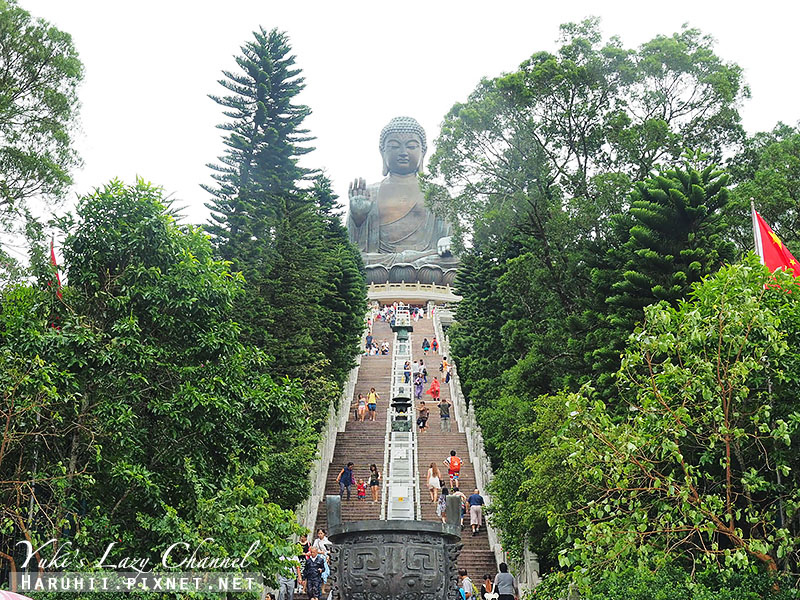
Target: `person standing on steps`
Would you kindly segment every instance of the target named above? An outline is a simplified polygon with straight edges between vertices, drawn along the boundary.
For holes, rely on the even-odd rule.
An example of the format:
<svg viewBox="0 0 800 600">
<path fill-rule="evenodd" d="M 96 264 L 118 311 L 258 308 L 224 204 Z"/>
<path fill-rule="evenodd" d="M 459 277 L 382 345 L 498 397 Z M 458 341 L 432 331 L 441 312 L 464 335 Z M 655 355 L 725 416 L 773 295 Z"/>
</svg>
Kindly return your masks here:
<svg viewBox="0 0 800 600">
<path fill-rule="evenodd" d="M 427 392 L 433 399 L 436 404 L 438 404 L 439 400 L 441 387 L 437 377 L 434 377 L 430 387 Z"/>
<path fill-rule="evenodd" d="M 357 403 L 357 413 L 358 421 L 363 423 L 366 415 L 367 406 L 366 403 L 366 399 L 363 394 L 359 393 Z"/>
<path fill-rule="evenodd" d="M 427 428 L 427 423 L 429 416 L 429 410 L 426 406 L 424 401 L 421 402 L 418 410 L 418 414 L 417 425 L 420 432 L 424 432 Z"/>
<path fill-rule="evenodd" d="M 467 501 L 469 506 L 470 522 L 472 530 L 472 535 L 476 536 L 478 533 L 482 524 L 482 507 L 485 502 L 481 495 L 479 494 L 479 490 L 476 488 L 471 496 L 470 495 Z"/>
<path fill-rule="evenodd" d="M 460 591 L 461 595 L 464 600 L 475 600 L 474 595 L 473 585 L 471 580 L 468 576 L 468 573 L 466 569 L 459 569 Z"/>
<path fill-rule="evenodd" d="M 366 500 L 366 489 L 367 487 L 363 479 L 359 479 L 357 486 L 357 500 Z"/>
<path fill-rule="evenodd" d="M 305 565 L 307 559 L 310 555 L 310 549 L 311 545 L 308 541 L 307 535 L 300 535 L 299 543 L 301 547 L 301 554 L 298 555 L 299 569 L 298 588 L 296 589 L 296 593 L 304 592 L 303 587 L 303 579 L 302 575 Z"/>
<path fill-rule="evenodd" d="M 379 394 L 376 392 L 374 387 L 372 387 L 367 397 L 367 404 L 369 411 L 370 421 L 376 421 L 376 416 L 377 402 L 380 398 Z"/>
<path fill-rule="evenodd" d="M 438 353 L 438 342 L 436 337 L 434 337 L 432 341 L 432 345 L 431 345 L 433 353 L 435 354 Z"/>
<path fill-rule="evenodd" d="M 328 554 L 324 556 L 324 569 L 322 575 L 321 574 L 322 582 L 321 589 L 322 597 L 327 598 L 329 597 L 330 591 L 331 586 L 327 585 L 328 579 L 330 576 L 330 563 L 331 557 L 329 552 Z"/>
<path fill-rule="evenodd" d="M 422 375 L 423 379 L 424 382 L 427 383 L 427 371 L 425 367 L 422 359 L 419 360 L 420 371 Z"/>
<path fill-rule="evenodd" d="M 445 383 L 449 383 L 451 377 L 450 372 L 450 364 L 449 364 L 446 356 L 444 356 L 442 362 L 440 366 L 440 372 L 442 370 Z"/>
<path fill-rule="evenodd" d="M 414 380 L 414 396 L 417 401 L 421 400 L 421 397 L 423 393 L 424 385 L 422 377 L 420 373 L 416 373 Z"/>
<path fill-rule="evenodd" d="M 483 574 L 483 582 L 479 590 L 481 600 L 487 600 L 486 595 L 489 594 L 497 595 L 492 592 L 493 582 L 490 574 Z"/>
<path fill-rule="evenodd" d="M 449 401 L 445 398 L 441 398 L 438 405 L 440 412 L 440 427 L 442 432 L 450 432 L 450 411 L 451 405 Z"/>
<path fill-rule="evenodd" d="M 372 498 L 373 503 L 379 503 L 379 496 L 381 475 L 378 470 L 377 465 L 373 463 L 370 465 L 370 469 L 369 484 L 371 492 Z"/>
<path fill-rule="evenodd" d="M 301 577 L 299 564 L 296 564 L 296 559 L 292 557 L 282 556 L 279 561 L 295 562 L 291 567 L 290 575 L 285 571 L 281 572 L 278 577 L 279 592 L 278 593 L 278 600 L 293 600 L 296 583 Z"/>
<path fill-rule="evenodd" d="M 427 356 L 430 349 L 430 343 L 427 338 L 423 338 L 422 347 L 423 353 L 426 357 Z"/>
<path fill-rule="evenodd" d="M 498 594 L 498 600 L 518 600 L 520 595 L 518 585 L 516 580 L 508 571 L 508 567 L 506 563 L 499 564 L 499 572 L 495 575 L 493 592 Z"/>
<path fill-rule="evenodd" d="M 317 538 L 313 541 L 312 547 L 317 549 L 318 553 L 324 556 L 328 554 L 330 547 L 332 544 L 328 538 L 324 529 L 320 528 L 317 532 Z"/>
<path fill-rule="evenodd" d="M 325 569 L 325 558 L 319 554 L 316 547 L 313 545 L 310 551 L 310 556 L 307 560 L 302 574 L 305 584 L 306 592 L 310 600 L 320 600 L 322 583 L 322 575 Z"/>
<path fill-rule="evenodd" d="M 404 383 L 408 384 L 411 380 L 411 362 L 409 361 L 405 361 L 403 369 L 404 381 Z"/>
<path fill-rule="evenodd" d="M 347 492 L 347 500 L 351 500 L 351 492 L 350 488 L 355 482 L 355 477 L 353 470 L 354 463 L 348 462 L 346 466 L 342 468 L 336 480 L 339 484 L 340 492 L 340 498 L 344 499 L 345 488 Z"/>
<path fill-rule="evenodd" d="M 458 497 L 460 501 L 460 522 L 461 530 L 464 530 L 464 519 L 466 515 L 467 509 L 467 498 L 464 493 L 460 491 L 459 487 L 455 486 L 452 491 L 452 494 Z"/>
<path fill-rule="evenodd" d="M 447 523 L 446 511 L 446 507 L 448 492 L 448 488 L 443 486 L 441 489 L 441 493 L 439 496 L 437 506 L 437 514 L 441 519 L 443 523 Z"/>
<path fill-rule="evenodd" d="M 440 489 L 441 487 L 441 475 L 436 463 L 432 462 L 428 470 L 427 477 L 427 482 L 432 504 L 433 503 L 437 503 Z"/>
<path fill-rule="evenodd" d="M 450 456 L 442 462 L 448 467 L 448 472 L 451 488 L 457 487 L 462 463 L 461 459 L 457 455 L 455 450 L 451 450 Z"/>
</svg>

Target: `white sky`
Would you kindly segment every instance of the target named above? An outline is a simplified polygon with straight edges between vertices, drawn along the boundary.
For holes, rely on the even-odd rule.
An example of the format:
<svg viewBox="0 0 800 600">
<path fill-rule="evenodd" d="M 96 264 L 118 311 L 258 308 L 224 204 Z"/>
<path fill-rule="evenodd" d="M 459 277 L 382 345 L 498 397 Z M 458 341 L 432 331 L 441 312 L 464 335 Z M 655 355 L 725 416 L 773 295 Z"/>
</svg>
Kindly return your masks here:
<svg viewBox="0 0 800 600">
<path fill-rule="evenodd" d="M 85 67 L 85 79 L 80 89 L 82 133 L 77 145 L 85 165 L 75 176 L 74 193 L 83 194 L 115 177 L 131 183 L 137 174 L 163 187 L 176 198 L 191 222 L 206 222 L 208 195 L 198 184 L 211 182 L 207 165 L 222 153 L 221 131 L 214 126 L 223 120 L 221 108 L 206 96 L 224 91 L 217 83 L 223 69 L 235 69 L 233 57 L 259 26 L 286 30 L 308 86 L 299 99 L 314 111 L 305 123 L 317 139 L 305 165 L 325 168 L 342 202 L 346 203 L 348 181 L 360 176 L 375 182 L 382 176 L 377 140 L 380 129 L 392 116 L 413 115 L 427 129 L 430 153 L 442 118 L 455 102 L 464 100 L 483 76 L 492 77 L 512 70 L 535 51 L 555 50 L 559 24 L 597 14 L 606 37 L 618 34 L 626 47 L 634 47 L 658 34 L 671 35 L 685 23 L 715 37 L 719 56 L 742 66 L 753 96 L 741 110 L 745 128 L 750 132 L 769 130 L 780 120 L 793 125 L 800 119 L 800 80 L 797 67 L 797 24 L 800 18 L 800 2 L 675 1 L 666 3 L 615 1 L 527 2 L 471 1 L 424 3 L 260 1 L 96 0 L 19 0 L 22 7 L 72 35 Z"/>
</svg>

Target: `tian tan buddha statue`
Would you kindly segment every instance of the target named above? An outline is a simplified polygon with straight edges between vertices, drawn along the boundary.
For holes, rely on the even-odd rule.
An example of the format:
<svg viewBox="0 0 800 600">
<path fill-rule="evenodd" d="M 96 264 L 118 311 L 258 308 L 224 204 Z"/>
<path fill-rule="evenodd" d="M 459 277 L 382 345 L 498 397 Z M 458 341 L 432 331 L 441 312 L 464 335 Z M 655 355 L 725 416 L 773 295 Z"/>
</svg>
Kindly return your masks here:
<svg viewBox="0 0 800 600">
<path fill-rule="evenodd" d="M 450 227 L 444 220 L 434 214 L 426 207 L 417 176 L 421 168 L 427 147 L 425 132 L 417 121 L 409 117 L 395 117 L 382 129 L 380 136 L 379 147 L 383 160 L 384 180 L 367 186 L 364 179 L 356 179 L 349 187 L 350 205 L 348 227 L 350 238 L 361 250 L 369 275 L 381 271 L 378 265 L 385 267 L 387 273 L 403 273 L 403 281 L 417 281 L 416 274 L 420 274 L 419 282 L 428 283 L 441 283 L 442 273 L 457 266 L 458 261 L 450 252 Z"/>
</svg>

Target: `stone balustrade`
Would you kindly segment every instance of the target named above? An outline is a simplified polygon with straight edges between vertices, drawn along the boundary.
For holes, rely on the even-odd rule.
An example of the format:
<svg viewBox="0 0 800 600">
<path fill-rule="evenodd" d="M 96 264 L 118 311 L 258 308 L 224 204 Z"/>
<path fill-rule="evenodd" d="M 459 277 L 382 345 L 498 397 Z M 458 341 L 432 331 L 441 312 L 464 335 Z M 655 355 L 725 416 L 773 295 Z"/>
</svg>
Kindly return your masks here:
<svg viewBox="0 0 800 600">
<path fill-rule="evenodd" d="M 466 435 L 470 458 L 474 468 L 477 486 L 488 505 L 492 504 L 491 495 L 487 492 L 487 487 L 493 476 L 490 460 L 484 449 L 483 438 L 481 428 L 477 421 L 473 405 L 467 403 L 462 391 L 456 365 L 451 363 L 451 378 L 449 384 L 455 417 Z M 540 581 L 538 556 L 528 549 L 526 544 L 522 564 L 512 564 L 511 569 L 516 575 L 521 591 L 531 591 Z M 443 330 L 442 322 L 453 322 L 453 315 L 449 310 L 438 308 L 434 311 L 434 328 L 443 356 L 451 356 L 448 339 Z M 500 541 L 497 531 L 487 521 L 487 531 L 490 547 L 494 553 L 497 563 L 509 561 Z"/>
<path fill-rule="evenodd" d="M 297 507 L 296 512 L 299 523 L 305 527 L 313 534 L 317 517 L 318 508 L 325 494 L 328 468 L 333 458 L 337 434 L 344 431 L 351 412 L 350 408 L 352 399 L 354 395 L 361 358 L 361 354 L 356 357 L 357 364 L 350 372 L 338 401 L 330 405 L 327 419 L 317 446 L 317 457 L 313 462 L 309 474 L 311 488 L 309 497 Z M 364 339 L 360 347 L 364 348 Z"/>
</svg>

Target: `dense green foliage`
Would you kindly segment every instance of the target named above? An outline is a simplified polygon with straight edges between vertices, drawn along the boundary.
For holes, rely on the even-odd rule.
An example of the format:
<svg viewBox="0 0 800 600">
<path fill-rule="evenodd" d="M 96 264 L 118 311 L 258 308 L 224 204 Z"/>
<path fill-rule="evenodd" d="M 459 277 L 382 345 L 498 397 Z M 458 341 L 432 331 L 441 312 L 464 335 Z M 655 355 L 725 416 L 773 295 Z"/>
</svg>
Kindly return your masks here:
<svg viewBox="0 0 800 600">
<path fill-rule="evenodd" d="M 669 170 L 653 178 L 637 183 L 631 195 L 630 207 L 624 216 L 615 217 L 629 226 L 629 238 L 625 243 L 609 251 L 607 268 L 618 268 L 609 294 L 602 287 L 593 290 L 593 294 L 606 296 L 609 313 L 604 320 L 607 326 L 598 330 L 602 335 L 596 337 L 597 348 L 592 353 L 592 369 L 598 389 L 608 398 L 616 392 L 614 378 L 626 338 L 642 317 L 642 309 L 654 302 L 664 300 L 674 304 L 686 295 L 690 285 L 735 257 L 733 245 L 726 237 L 728 226 L 723 214 L 728 198 L 727 175 L 709 165 L 699 172 L 688 166 Z"/>
<path fill-rule="evenodd" d="M 584 590 L 580 597 L 585 600 L 789 600 L 797 597 L 797 590 L 793 589 L 791 578 L 772 578 L 753 573 L 722 572 L 711 570 L 701 571 L 693 577 L 679 567 L 670 565 L 654 573 L 643 569 L 630 568 L 621 573 L 600 581 L 590 590 Z M 564 582 L 551 577 L 537 591 L 536 598 L 561 598 L 569 591 Z"/>
<path fill-rule="evenodd" d="M 748 140 L 739 124 L 738 105 L 749 95 L 739 67 L 717 57 L 709 38 L 690 28 L 627 50 L 616 37 L 604 43 L 594 20 L 562 26 L 561 48 L 555 53 L 537 52 L 515 72 L 482 81 L 466 102 L 456 104 L 446 116 L 425 184 L 432 206 L 455 221 L 462 263 L 456 285 L 464 298 L 449 336 L 464 393 L 475 407 L 496 476 L 491 484 L 493 521 L 502 530 L 504 547 L 517 557 L 525 544 L 538 554 L 545 571 L 567 575 L 597 598 L 658 585 L 668 594 L 670 576 L 650 575 L 651 570 L 671 563 L 685 597 L 711 597 L 720 586 L 693 576 L 692 566 L 708 561 L 710 573 L 728 573 L 747 565 L 760 572 L 793 569 L 796 533 L 789 517 L 796 489 L 783 434 L 794 435 L 793 375 L 788 365 L 758 365 L 771 320 L 775 341 L 792 335 L 793 299 L 770 288 L 766 293 L 775 307 L 752 337 L 736 338 L 736 324 L 753 318 L 751 298 L 763 292 L 763 274 L 751 265 L 705 280 L 749 246 L 749 197 L 765 195 L 763 211 L 789 241 L 795 230 L 796 130 L 782 126 Z M 725 358 L 731 371 L 714 380 L 707 368 L 719 333 L 751 353 Z M 641 360 L 645 335 L 661 336 L 664 355 L 656 360 L 666 373 L 648 373 Z M 725 285 L 739 288 L 740 297 L 726 300 L 731 329 L 717 330 L 712 297 L 727 299 Z M 643 409 L 661 401 L 688 410 L 691 418 L 675 424 L 667 410 L 658 419 Z M 773 583 L 756 575 L 729 596 L 747 598 L 747 589 L 768 589 Z M 611 574 L 635 562 L 641 565 L 629 583 L 613 584 Z M 777 341 L 769 356 L 784 361 L 793 354 Z M 647 330 L 684 320 L 680 333 Z M 645 493 L 653 487 L 650 467 L 658 469 L 659 491 Z M 731 458 L 722 460 L 719 453 L 731 436 Z M 665 493 L 667 476 L 679 482 L 677 491 Z M 691 306 L 682 302 L 700 281 Z M 714 166 L 730 155 L 726 172 Z M 672 440 L 680 451 L 660 446 Z M 681 459 L 691 475 L 680 475 Z M 719 413 L 733 412 L 720 425 Z M 637 466 L 636 450 L 646 458 Z M 773 396 L 765 398 L 768 380 Z"/>
<path fill-rule="evenodd" d="M 83 69 L 69 34 L 62 32 L 40 19 L 34 19 L 13 0 L 3 0 L 0 4 L 0 93 L 0 210 L 0 217 L 23 214 L 27 208 L 27 201 L 34 197 L 58 198 L 71 182 L 70 171 L 78 162 L 71 136 L 78 103 L 75 89 L 82 78 Z"/>
<path fill-rule="evenodd" d="M 643 326 L 631 337 L 620 373 L 621 398 L 627 405 L 627 417 L 616 419 L 605 404 L 585 394 L 574 395 L 566 404 L 570 417 L 561 434 L 571 453 L 565 462 L 595 497 L 578 510 L 577 539 L 561 557 L 562 564 L 577 561 L 600 568 L 633 562 L 649 566 L 677 555 L 699 564 L 705 561 L 730 565 L 760 564 L 768 570 L 776 570 L 778 561 L 793 563 L 800 544 L 797 521 L 800 493 L 796 446 L 799 440 L 800 413 L 793 400 L 800 377 L 796 353 L 789 344 L 796 336 L 800 305 L 786 286 L 794 286 L 789 275 L 781 275 L 780 287 L 769 285 L 769 273 L 751 257 L 743 264 L 726 267 L 694 288 L 688 300 L 675 309 L 665 303 L 648 307 Z M 551 519 L 558 529 L 558 516 Z"/>
<path fill-rule="evenodd" d="M 6 425 L 0 445 L 0 557 L 19 567 L 22 549 L 13 544 L 25 538 L 37 546 L 54 537 L 62 547 L 74 542 L 91 562 L 113 541 L 125 555 L 158 558 L 168 546 L 177 542 L 212 558 L 249 556 L 244 568 L 273 577 L 280 568 L 279 557 L 295 553 L 290 541 L 301 531 L 292 510 L 308 496 L 308 472 L 315 456 L 321 426 L 354 362 L 366 307 L 363 267 L 359 253 L 349 242 L 329 180 L 298 166 L 297 157 L 310 151 L 301 123 L 310 110 L 292 101 L 303 85 L 284 33 L 259 31 L 237 59 L 241 73 L 225 73 L 226 98 L 213 98 L 226 109 L 226 152 L 215 169 L 210 231 L 177 224 L 158 189 L 140 180 L 132 187 L 116 181 L 81 199 L 75 215 L 58 219 L 67 234 L 63 252 L 67 282 L 60 300 L 54 290 L 54 271 L 41 241 L 43 226 L 34 219 L 28 221 L 28 238 L 33 241 L 28 284 L 20 270 L 10 274 L 0 296 L 0 418 Z M 187 557 L 180 546 L 177 561 Z"/>
<path fill-rule="evenodd" d="M 297 190 L 297 182 L 309 172 L 297 165 L 297 158 L 313 149 L 303 143 L 311 140 L 301 126 L 310 109 L 306 106 L 292 102 L 305 86 L 291 51 L 287 35 L 274 29 L 268 33 L 262 28 L 253 34 L 255 39 L 242 46 L 240 56 L 234 57 L 240 71 L 223 71 L 224 78 L 218 81 L 230 94 L 223 96 L 209 96 L 222 107 L 229 120 L 217 127 L 227 132 L 224 138 L 226 149 L 218 164 L 210 164 L 216 185 L 203 187 L 213 195 L 213 201 L 207 205 L 212 212 L 212 224 L 207 227 L 226 260 L 249 259 L 254 246 L 252 238 L 263 241 L 269 237 L 268 220 L 279 217 L 279 199 Z"/>
<path fill-rule="evenodd" d="M 784 242 L 795 249 L 800 241 L 800 155 L 800 130 L 779 123 L 771 132 L 759 133 L 748 139 L 742 152 L 730 161 L 730 168 L 733 183 L 737 184 L 731 196 L 731 213 L 737 216 L 731 221 L 738 226 L 730 233 L 740 249 L 746 250 L 752 247 L 752 233 L 748 219 L 751 198 L 755 201 L 757 210 Z"/>
<path fill-rule="evenodd" d="M 434 206 L 456 222 L 459 234 L 471 238 L 459 284 L 478 293 L 466 293 L 459 321 L 470 321 L 469 327 L 456 331 L 453 342 L 467 391 L 487 380 L 493 383 L 482 389 L 498 389 L 502 372 L 513 367 L 513 377 L 522 383 L 520 393 L 529 399 L 567 386 L 573 388 L 599 373 L 612 371 L 627 333 L 611 338 L 617 325 L 606 298 L 617 295 L 631 257 L 627 249 L 633 225 L 648 226 L 640 210 L 635 224 L 628 213 L 635 181 L 644 181 L 662 161 L 669 161 L 662 175 L 668 177 L 669 166 L 680 168 L 687 177 L 702 166 L 681 163 L 684 146 L 698 143 L 715 158 L 744 138 L 736 106 L 748 93 L 741 80 L 741 69 L 716 57 L 709 39 L 689 28 L 671 37 L 659 36 L 635 50 L 624 48 L 618 38 L 603 43 L 595 21 L 562 26 L 562 46 L 556 54 L 536 53 L 515 72 L 481 82 L 467 102 L 456 104 L 446 116 L 430 167 L 428 194 Z M 717 198 L 703 198 L 694 215 L 687 212 L 671 246 L 654 252 L 695 252 L 705 244 L 705 230 L 726 227 L 717 215 L 725 199 L 724 192 Z M 689 282 L 719 265 L 711 257 L 730 258 L 730 250 L 717 248 L 680 287 L 685 293 Z M 660 285 L 683 272 L 679 265 Z M 480 406 L 484 396 L 470 394 Z M 664 213 L 660 217 L 668 223 L 673 215 Z M 683 209 L 675 204 L 673 214 Z"/>
<path fill-rule="evenodd" d="M 40 19 L 35 19 L 14 0 L 0 0 L 0 285 L 18 280 L 24 275 L 24 265 L 9 253 L 8 243 L 23 239 L 38 239 L 40 226 L 31 213 L 31 202 L 52 202 L 61 199 L 72 181 L 71 172 L 80 162 L 73 146 L 73 133 L 78 108 L 77 87 L 83 76 L 83 68 L 69 34 L 62 32 Z"/>
<path fill-rule="evenodd" d="M 294 463 L 311 460 L 316 441 L 309 419 L 307 402 L 299 384 L 271 377 L 270 357 L 256 347 L 240 343 L 234 308 L 244 281 L 223 262 L 214 259 L 209 239 L 197 229 L 178 226 L 166 213 L 160 190 L 141 181 L 129 188 L 116 181 L 82 200 L 63 251 L 70 283 L 59 302 L 52 287 L 21 284 L 4 288 L 0 307 L 0 385 L 5 428 L 0 456 L 3 554 L 9 557 L 18 538 L 39 542 L 55 537 L 99 553 L 110 541 L 121 541 L 127 555 L 157 556 L 175 540 L 196 544 L 207 536 L 215 539 L 210 552 L 243 556 L 254 541 L 261 544 L 250 565 L 272 574 L 288 537 L 298 529 L 292 513 L 281 508 L 299 502 L 306 493 L 300 479 L 285 486 L 286 477 L 295 473 Z"/>
<path fill-rule="evenodd" d="M 548 518 L 552 536 L 560 540 L 559 561 L 585 590 L 597 595 L 602 589 L 629 584 L 613 581 L 633 565 L 645 581 L 649 570 L 672 566 L 696 569 L 702 566 L 724 578 L 745 567 L 753 574 L 796 569 L 800 539 L 797 521 L 800 493 L 796 445 L 800 440 L 800 412 L 795 400 L 800 376 L 797 352 L 792 342 L 800 332 L 800 309 L 791 276 L 779 273 L 778 285 L 764 285 L 773 280 L 752 256 L 742 264 L 729 266 L 694 287 L 688 300 L 675 309 L 664 302 L 647 308 L 644 325 L 631 336 L 619 378 L 628 415 L 621 419 L 588 390 L 548 401 L 564 418 L 543 425 L 550 430 L 550 453 L 584 492 L 552 501 L 552 492 L 537 485 L 539 472 L 527 465 L 531 478 L 521 492 L 533 505 L 556 506 Z"/>
</svg>

